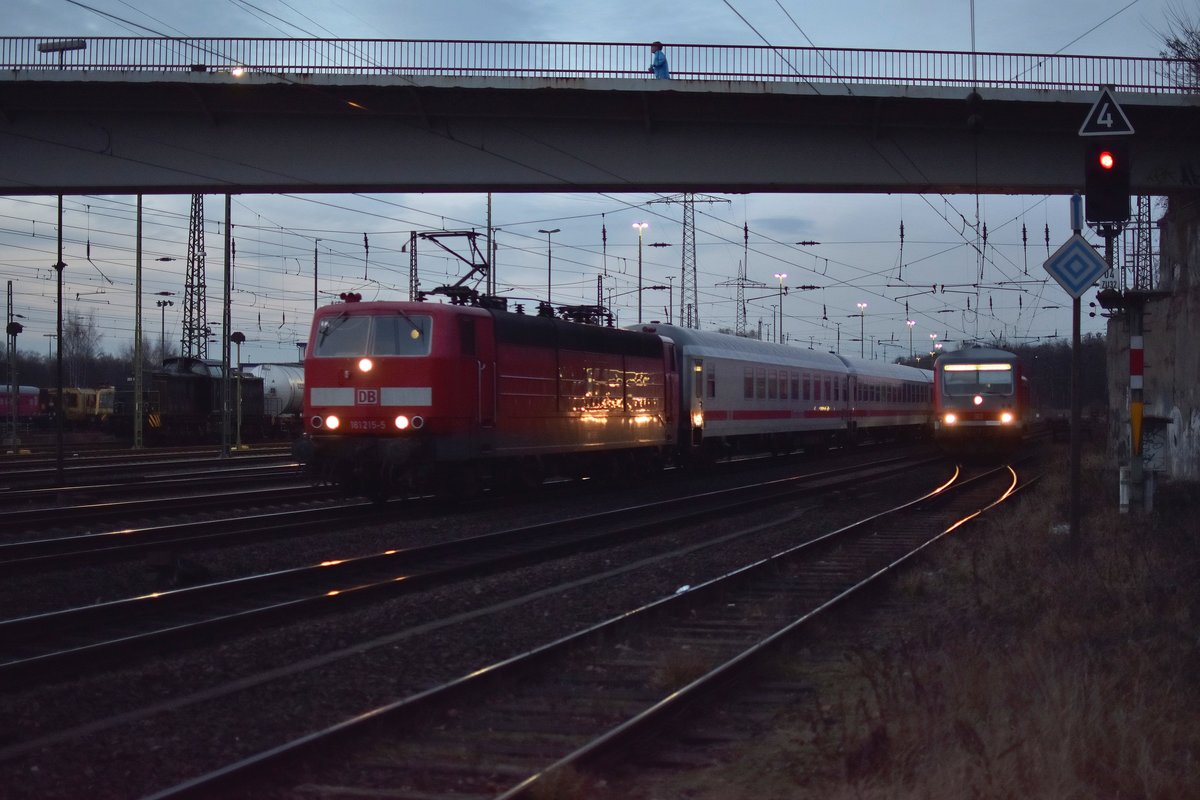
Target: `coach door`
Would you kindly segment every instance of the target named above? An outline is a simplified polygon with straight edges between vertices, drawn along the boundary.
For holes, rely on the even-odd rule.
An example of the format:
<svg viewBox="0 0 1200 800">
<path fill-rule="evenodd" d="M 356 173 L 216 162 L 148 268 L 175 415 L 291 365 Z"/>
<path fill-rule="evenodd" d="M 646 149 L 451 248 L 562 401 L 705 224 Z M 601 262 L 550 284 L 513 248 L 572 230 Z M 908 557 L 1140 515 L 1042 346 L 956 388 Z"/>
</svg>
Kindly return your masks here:
<svg viewBox="0 0 1200 800">
<path fill-rule="evenodd" d="M 690 441 L 692 446 L 699 446 L 703 438 L 704 416 L 704 389 L 705 383 L 704 362 L 703 358 L 690 358 L 687 367 L 688 378 L 680 391 L 686 392 L 684 407 L 688 409 L 688 415 L 690 419 Z"/>
<path fill-rule="evenodd" d="M 857 376 L 852 373 L 847 380 L 847 401 L 846 405 L 847 411 L 847 431 L 852 438 L 855 434 L 860 410 L 861 399 Z"/>
</svg>

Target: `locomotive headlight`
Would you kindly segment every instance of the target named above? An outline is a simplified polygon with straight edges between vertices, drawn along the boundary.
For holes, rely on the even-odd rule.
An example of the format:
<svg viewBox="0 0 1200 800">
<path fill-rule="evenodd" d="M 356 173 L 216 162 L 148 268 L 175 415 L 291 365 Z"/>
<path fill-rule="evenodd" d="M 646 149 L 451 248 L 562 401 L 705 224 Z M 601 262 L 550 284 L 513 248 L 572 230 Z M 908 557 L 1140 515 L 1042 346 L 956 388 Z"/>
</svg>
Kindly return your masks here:
<svg viewBox="0 0 1200 800">
<path fill-rule="evenodd" d="M 340 426 L 340 419 L 335 415 L 328 415 L 325 419 L 325 427 L 329 430 L 337 430 Z"/>
<path fill-rule="evenodd" d="M 956 424 L 957 420 L 957 415 L 953 413 L 946 413 L 943 418 L 944 423 L 947 425 L 952 425 Z"/>
<path fill-rule="evenodd" d="M 978 406 L 983 403 L 983 397 L 980 395 L 975 395 L 973 399 L 974 405 Z"/>
<path fill-rule="evenodd" d="M 1001 413 L 1000 418 L 1001 423 L 1007 425 L 1012 423 L 1014 419 L 1013 413 L 1006 411 Z"/>
<path fill-rule="evenodd" d="M 692 415 L 692 423 L 695 428 L 699 428 L 703 427 L 704 416 L 702 411 L 695 411 Z"/>
<path fill-rule="evenodd" d="M 366 373 L 371 371 L 373 367 L 373 361 L 368 358 L 361 358 L 358 363 L 358 367 L 361 372 Z"/>
<path fill-rule="evenodd" d="M 395 417 L 394 422 L 395 427 L 399 430 L 404 430 L 408 428 L 410 424 L 409 418 L 405 415 L 399 415 Z"/>
</svg>

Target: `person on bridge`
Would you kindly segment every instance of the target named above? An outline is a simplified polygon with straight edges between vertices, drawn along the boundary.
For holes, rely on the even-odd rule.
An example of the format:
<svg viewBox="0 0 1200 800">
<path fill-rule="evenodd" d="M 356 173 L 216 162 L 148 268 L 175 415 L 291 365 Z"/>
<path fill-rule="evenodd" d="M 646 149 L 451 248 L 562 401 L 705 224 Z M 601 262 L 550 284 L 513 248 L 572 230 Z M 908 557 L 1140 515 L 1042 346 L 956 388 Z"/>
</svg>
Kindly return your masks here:
<svg viewBox="0 0 1200 800">
<path fill-rule="evenodd" d="M 650 45 L 652 55 L 651 62 L 648 72 L 652 73 L 656 79 L 670 79 L 670 74 L 666 57 L 663 51 L 661 42 L 655 41 Z"/>
</svg>

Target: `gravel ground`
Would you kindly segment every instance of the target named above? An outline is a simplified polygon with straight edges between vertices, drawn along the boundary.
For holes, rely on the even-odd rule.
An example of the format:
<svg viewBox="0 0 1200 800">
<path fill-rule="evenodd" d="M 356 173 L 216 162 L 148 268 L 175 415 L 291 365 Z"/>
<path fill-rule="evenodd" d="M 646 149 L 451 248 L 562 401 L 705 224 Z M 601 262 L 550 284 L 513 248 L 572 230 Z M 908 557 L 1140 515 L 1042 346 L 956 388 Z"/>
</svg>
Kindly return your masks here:
<svg viewBox="0 0 1200 800">
<path fill-rule="evenodd" d="M 797 520 L 777 530 L 665 562 L 628 568 L 668 547 L 727 532 L 733 523 L 718 520 L 682 535 L 569 558 L 499 576 L 430 591 L 185 652 L 165 653 L 157 660 L 63 685 L 0 696 L 0 712 L 9 723 L 0 730 L 0 777 L 7 798 L 123 798 L 140 796 L 221 764 L 564 635 L 671 592 L 686 583 L 697 583 L 886 504 L 893 493 L 914 493 L 935 481 L 911 475 L 882 491 L 873 489 L 825 503 L 815 499 L 738 518 L 736 525 L 747 527 L 803 511 Z M 677 485 L 688 492 L 730 485 L 728 474 L 696 480 L 671 480 L 646 490 L 587 488 L 583 491 L 547 491 L 520 502 L 486 502 L 477 509 L 432 518 L 202 553 L 191 556 L 215 575 L 226 577 L 466 535 L 648 500 Z M 60 607 L 87 597 L 122 596 L 147 591 L 152 578 L 144 564 L 22 578 L 8 583 L 3 593 L 33 606 Z M 602 580 L 486 615 L 480 609 L 606 571 L 615 572 Z M 122 725 L 100 726 L 81 736 L 57 741 L 55 732 L 125 713 L 131 716 Z M 753 477 L 809 471 L 801 460 L 754 470 Z M 279 671 L 274 681 L 253 679 L 268 670 Z M 155 714 L 138 711 L 159 703 Z"/>
</svg>

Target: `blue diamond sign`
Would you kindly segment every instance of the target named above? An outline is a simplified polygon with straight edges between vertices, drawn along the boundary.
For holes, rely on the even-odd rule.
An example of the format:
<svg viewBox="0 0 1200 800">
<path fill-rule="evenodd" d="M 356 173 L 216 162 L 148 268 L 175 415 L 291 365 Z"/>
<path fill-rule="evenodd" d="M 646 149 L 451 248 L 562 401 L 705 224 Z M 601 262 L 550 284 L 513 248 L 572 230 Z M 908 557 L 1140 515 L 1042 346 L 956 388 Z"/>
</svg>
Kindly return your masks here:
<svg viewBox="0 0 1200 800">
<path fill-rule="evenodd" d="M 1107 263 L 1080 234 L 1076 233 L 1042 264 L 1044 268 L 1073 298 L 1080 298 L 1108 269 Z"/>
</svg>

